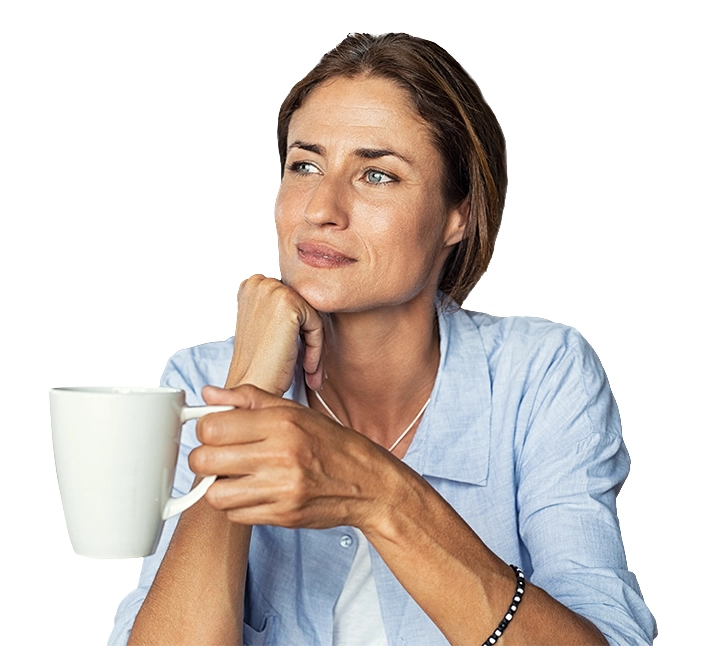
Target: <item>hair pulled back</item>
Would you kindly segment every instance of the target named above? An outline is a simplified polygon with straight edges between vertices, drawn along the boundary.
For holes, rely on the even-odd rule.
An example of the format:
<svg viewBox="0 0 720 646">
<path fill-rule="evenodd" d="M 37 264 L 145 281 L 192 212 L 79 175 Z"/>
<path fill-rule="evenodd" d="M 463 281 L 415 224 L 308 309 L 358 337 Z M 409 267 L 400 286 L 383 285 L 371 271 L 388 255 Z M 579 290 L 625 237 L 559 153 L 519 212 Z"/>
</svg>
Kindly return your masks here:
<svg viewBox="0 0 720 646">
<path fill-rule="evenodd" d="M 486 270 L 490 261 L 501 221 L 507 186 L 505 139 L 496 117 L 484 99 L 477 85 L 459 63 L 442 48 L 433 42 L 401 33 L 390 33 L 385 35 L 351 34 L 325 55 L 311 72 L 293 87 L 280 108 L 278 119 L 278 141 L 281 169 L 285 168 L 289 124 L 293 114 L 317 86 L 335 77 L 374 76 L 391 80 L 407 92 L 419 116 L 427 123 L 444 163 L 444 197 L 449 205 L 456 205 L 467 199 L 469 215 L 464 238 L 451 252 L 441 273 L 439 289 L 455 302 L 461 304 Z"/>
</svg>

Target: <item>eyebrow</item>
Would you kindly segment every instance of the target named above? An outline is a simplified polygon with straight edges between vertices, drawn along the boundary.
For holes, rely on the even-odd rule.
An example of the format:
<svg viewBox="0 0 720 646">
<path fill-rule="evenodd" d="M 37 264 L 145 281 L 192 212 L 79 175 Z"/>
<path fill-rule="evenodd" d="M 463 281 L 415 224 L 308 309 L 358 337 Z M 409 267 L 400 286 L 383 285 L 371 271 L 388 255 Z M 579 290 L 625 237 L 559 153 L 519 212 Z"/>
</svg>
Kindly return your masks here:
<svg viewBox="0 0 720 646">
<path fill-rule="evenodd" d="M 325 149 L 322 145 L 308 143 L 298 140 L 289 145 L 287 149 L 297 148 L 311 152 L 320 155 L 325 155 Z"/>
<path fill-rule="evenodd" d="M 412 163 L 407 158 L 393 150 L 387 149 L 379 149 L 361 148 L 355 150 L 354 154 L 359 157 L 367 159 L 375 159 L 387 156 L 394 156 L 409 164 Z"/>
<path fill-rule="evenodd" d="M 378 148 L 360 148 L 353 151 L 354 155 L 360 158 L 367 159 L 376 159 L 388 156 L 394 156 L 409 164 L 413 163 L 409 159 L 395 151 L 390 149 Z M 304 142 L 298 140 L 289 145 L 288 148 L 297 148 L 311 152 L 320 155 L 326 155 L 326 150 L 322 145 Z"/>
</svg>

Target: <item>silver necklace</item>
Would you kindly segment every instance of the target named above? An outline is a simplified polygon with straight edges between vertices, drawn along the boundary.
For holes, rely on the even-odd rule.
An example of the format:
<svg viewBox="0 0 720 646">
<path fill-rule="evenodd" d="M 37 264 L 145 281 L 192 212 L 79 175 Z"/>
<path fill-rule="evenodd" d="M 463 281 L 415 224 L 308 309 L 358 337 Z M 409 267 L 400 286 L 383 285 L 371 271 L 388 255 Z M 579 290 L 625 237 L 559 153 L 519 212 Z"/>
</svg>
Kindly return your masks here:
<svg viewBox="0 0 720 646">
<path fill-rule="evenodd" d="M 410 424 L 400 435 L 387 451 L 392 452 L 409 432 L 424 412 L 429 404 L 431 399 L 430 397 L 422 407 L 419 412 Z M 319 392 L 315 390 L 313 391 L 324 408 L 335 421 L 342 426 L 345 426 L 330 408 L 319 393 Z"/>
</svg>

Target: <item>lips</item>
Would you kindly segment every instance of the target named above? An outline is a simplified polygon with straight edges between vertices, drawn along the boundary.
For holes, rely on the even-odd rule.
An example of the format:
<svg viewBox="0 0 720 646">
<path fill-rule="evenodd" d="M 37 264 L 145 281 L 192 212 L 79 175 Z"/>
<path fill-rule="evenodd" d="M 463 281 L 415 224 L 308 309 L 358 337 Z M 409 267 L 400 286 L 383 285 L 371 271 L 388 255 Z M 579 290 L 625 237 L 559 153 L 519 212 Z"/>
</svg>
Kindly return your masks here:
<svg viewBox="0 0 720 646">
<path fill-rule="evenodd" d="M 306 242 L 302 242 L 297 245 L 298 255 L 301 261 L 310 266 L 320 268 L 336 268 L 346 266 L 356 262 L 356 260 L 345 255 L 341 252 L 327 245 L 318 243 Z"/>
</svg>

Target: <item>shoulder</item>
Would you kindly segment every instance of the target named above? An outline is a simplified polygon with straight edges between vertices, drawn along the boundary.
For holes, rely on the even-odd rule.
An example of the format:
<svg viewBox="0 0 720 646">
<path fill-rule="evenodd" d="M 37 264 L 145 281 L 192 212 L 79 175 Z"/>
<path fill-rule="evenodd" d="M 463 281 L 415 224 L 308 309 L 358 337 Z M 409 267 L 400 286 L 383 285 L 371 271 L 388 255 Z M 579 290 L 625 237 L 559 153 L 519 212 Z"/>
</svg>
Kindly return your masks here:
<svg viewBox="0 0 720 646">
<path fill-rule="evenodd" d="M 542 412 L 552 410 L 552 416 L 555 421 L 581 406 L 592 420 L 607 416 L 608 407 L 614 407 L 608 381 L 601 363 L 591 346 L 575 328 L 538 318 L 528 317 L 497 317 L 462 309 L 450 315 L 455 321 L 447 326 L 451 332 L 448 351 L 452 356 L 461 356 L 466 375 L 479 370 L 487 374 L 494 403 L 516 412 L 525 421 L 517 428 L 525 428 L 543 416 Z M 607 425 L 599 420 L 589 428 Z"/>
<path fill-rule="evenodd" d="M 460 310 L 473 322 L 478 331 L 485 339 L 497 341 L 510 341 L 518 343 L 528 342 L 533 343 L 539 340 L 556 341 L 575 336 L 582 338 L 576 329 L 567 325 L 536 317 L 524 316 L 509 316 L 503 317 L 495 316 L 485 313 L 466 310 Z"/>
<path fill-rule="evenodd" d="M 224 384 L 232 357 L 234 337 L 223 341 L 206 343 L 178 351 L 169 359 L 161 379 L 161 385 L 184 389 L 188 395 L 188 404 L 196 397 L 199 398 L 202 387 L 209 384 L 220 386 Z"/>
<path fill-rule="evenodd" d="M 461 323 L 455 327 L 461 328 L 462 332 L 455 340 L 463 344 L 470 335 L 479 337 L 490 364 L 525 362 L 551 362 L 567 354 L 573 355 L 582 362 L 587 361 L 596 362 L 597 358 L 591 346 L 578 330 L 572 327 L 537 317 L 519 316 L 502 317 L 466 310 L 458 310 L 448 315 L 454 318 L 459 317 L 466 319 L 471 325 Z"/>
<path fill-rule="evenodd" d="M 204 365 L 204 366 L 211 365 L 219 361 L 229 360 L 232 356 L 234 340 L 234 336 L 224 341 L 209 342 L 192 347 L 180 350 L 170 358 L 169 363 L 174 365 L 183 366 L 191 364 L 199 366 Z"/>
</svg>

